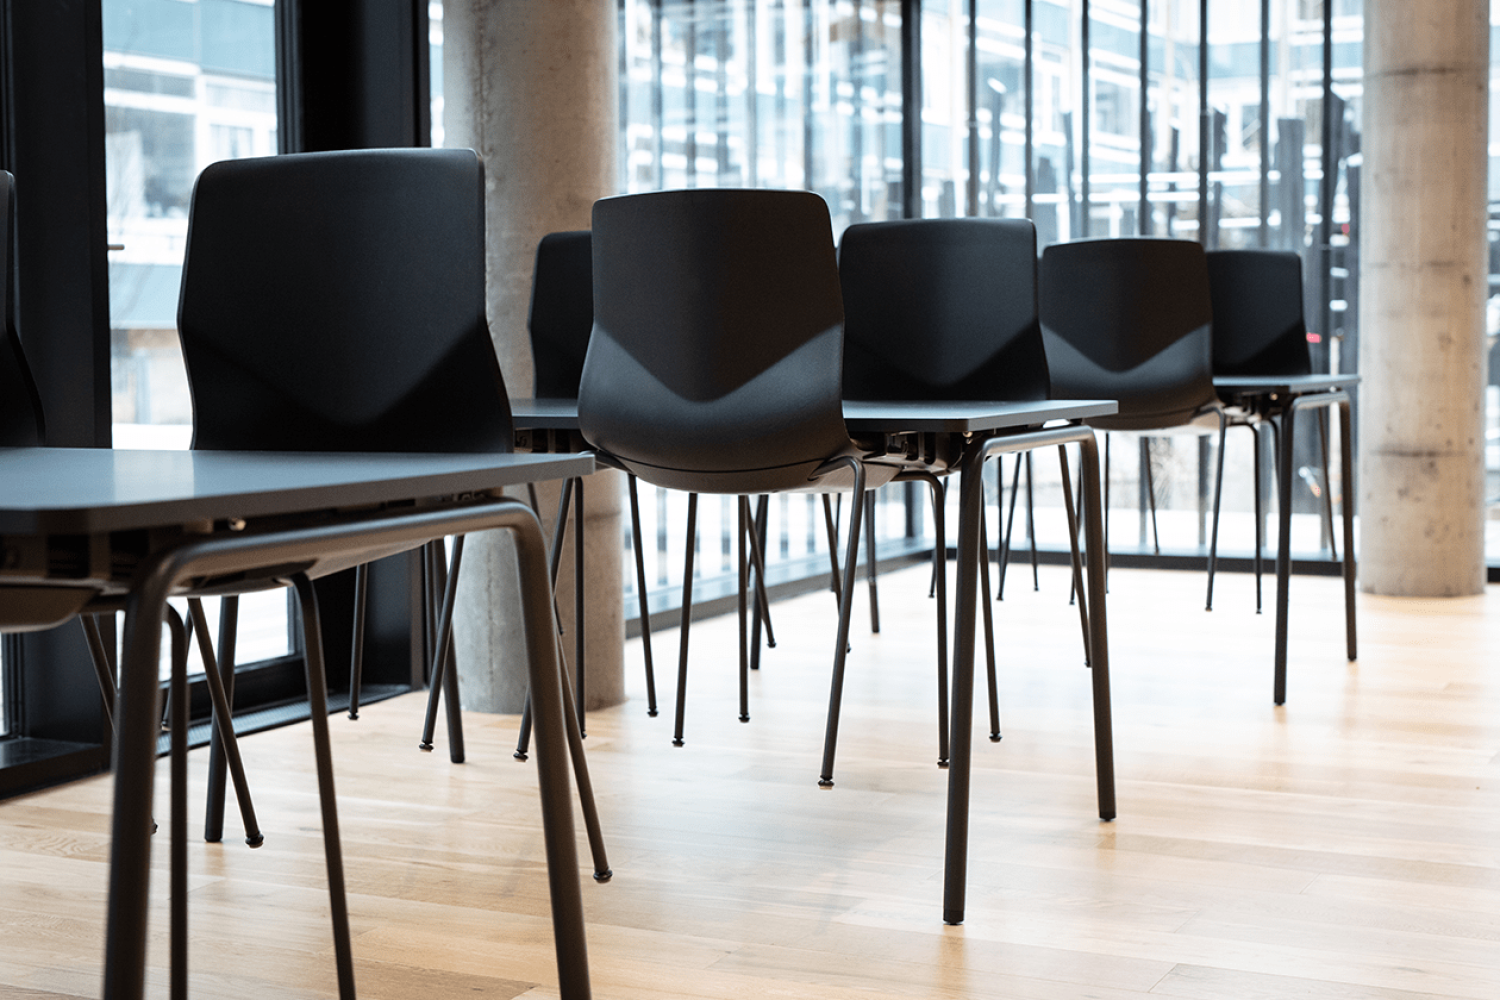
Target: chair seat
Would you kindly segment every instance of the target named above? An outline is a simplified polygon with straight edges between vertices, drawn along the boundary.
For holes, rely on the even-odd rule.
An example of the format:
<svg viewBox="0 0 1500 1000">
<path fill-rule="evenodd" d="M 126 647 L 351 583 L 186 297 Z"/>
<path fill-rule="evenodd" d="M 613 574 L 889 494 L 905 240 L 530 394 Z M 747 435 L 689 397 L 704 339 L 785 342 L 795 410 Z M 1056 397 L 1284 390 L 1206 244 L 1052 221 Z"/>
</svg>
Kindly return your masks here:
<svg viewBox="0 0 1500 1000">
<path fill-rule="evenodd" d="M 48 586 L 17 586 L 0 584 L 0 633 L 43 631 L 56 627 L 77 616 L 81 611 L 97 594 L 98 590 L 92 587 Z"/>
</svg>

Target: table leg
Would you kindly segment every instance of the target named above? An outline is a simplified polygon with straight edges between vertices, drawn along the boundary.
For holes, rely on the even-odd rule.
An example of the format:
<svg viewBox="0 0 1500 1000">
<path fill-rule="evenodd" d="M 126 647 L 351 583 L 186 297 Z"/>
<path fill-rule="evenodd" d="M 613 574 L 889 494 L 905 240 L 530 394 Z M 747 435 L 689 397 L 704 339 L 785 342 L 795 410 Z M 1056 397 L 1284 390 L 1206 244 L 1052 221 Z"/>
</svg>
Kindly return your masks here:
<svg viewBox="0 0 1500 1000">
<path fill-rule="evenodd" d="M 576 843 L 573 834 L 568 748 L 563 706 L 564 693 L 558 659 L 547 548 L 539 523 L 529 509 L 520 506 L 511 526 L 515 536 L 528 659 L 530 695 L 535 727 L 536 757 L 542 805 L 544 836 L 561 996 L 567 1000 L 587 1000 L 591 996 Z"/>
<path fill-rule="evenodd" d="M 983 512 L 982 464 L 989 455 L 1078 442 L 1081 450 L 1081 482 L 1088 561 L 1087 599 L 1091 605 L 1088 621 L 1091 656 L 1099 818 L 1110 821 L 1116 815 L 1105 602 L 1105 572 L 1102 493 L 1097 442 L 1089 428 L 1067 427 L 967 443 L 961 465 L 953 662 L 951 696 L 949 787 L 947 813 L 943 922 L 955 925 L 963 921 L 965 905 L 973 716 L 976 606 L 980 565 L 979 525 Z"/>
<path fill-rule="evenodd" d="M 1277 584 L 1276 601 L 1273 700 L 1276 705 L 1283 705 L 1286 699 L 1286 685 L 1291 541 L 1290 537 L 1295 413 L 1297 408 L 1293 404 L 1284 410 L 1277 449 L 1278 481 L 1278 545 L 1276 563 Z"/>
<path fill-rule="evenodd" d="M 968 826 L 972 746 L 975 637 L 978 561 L 978 525 L 983 512 L 982 464 L 985 456 L 983 442 L 971 442 L 964 451 L 960 481 L 959 523 L 957 533 L 957 576 L 955 588 L 954 650 L 950 694 L 950 750 L 943 913 L 944 923 L 957 924 L 964 920 L 967 864 Z"/>
<path fill-rule="evenodd" d="M 115 773 L 103 994 L 105 1000 L 140 1000 L 144 993 L 153 791 L 157 729 L 157 666 L 160 654 L 160 634 L 169 583 L 160 572 L 147 575 L 132 592 L 128 603 L 120 684 L 114 716 L 116 726 L 113 758 Z"/>
<path fill-rule="evenodd" d="M 1107 558 L 1104 525 L 1105 510 L 1101 498 L 1097 440 L 1091 434 L 1079 440 L 1086 538 L 1092 693 L 1096 758 L 1096 775 L 1099 818 L 1112 821 L 1116 815 L 1112 745 L 1112 725 L 1106 609 Z"/>
<path fill-rule="evenodd" d="M 1342 503 L 1344 550 L 1343 568 L 1346 618 L 1346 645 L 1347 659 L 1354 662 L 1357 658 L 1356 611 L 1356 562 L 1354 552 L 1354 500 L 1356 495 L 1352 457 L 1352 428 L 1350 403 L 1346 400 L 1339 404 L 1343 502 Z"/>
</svg>

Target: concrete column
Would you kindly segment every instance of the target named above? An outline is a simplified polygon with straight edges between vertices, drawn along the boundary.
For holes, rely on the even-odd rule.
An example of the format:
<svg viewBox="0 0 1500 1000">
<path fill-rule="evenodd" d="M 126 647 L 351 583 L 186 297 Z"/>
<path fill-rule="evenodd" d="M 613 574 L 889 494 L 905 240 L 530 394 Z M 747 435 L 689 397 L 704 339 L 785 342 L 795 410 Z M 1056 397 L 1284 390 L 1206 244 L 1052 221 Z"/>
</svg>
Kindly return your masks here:
<svg viewBox="0 0 1500 1000">
<path fill-rule="evenodd" d="M 618 128 L 616 6 L 613 0 L 446 0 L 444 12 L 444 144 L 476 149 L 484 159 L 486 181 L 488 318 L 510 395 L 532 394 L 532 361 L 526 324 L 536 244 L 547 232 L 589 228 L 592 202 L 615 191 Z M 467 542 L 456 608 L 455 640 L 465 709 L 514 713 L 522 709 L 525 687 L 524 650 L 516 608 L 515 566 L 508 541 L 502 535 L 473 537 Z M 587 700 L 591 708 L 623 702 L 620 487 L 617 473 L 600 473 L 586 482 Z M 565 555 L 557 589 L 567 660 L 573 662 L 573 564 L 570 550 Z M 551 533 L 558 490 L 555 484 L 541 490 L 544 527 Z"/>
<path fill-rule="evenodd" d="M 1366 0 L 1364 35 L 1363 205 L 1361 222 L 1360 471 L 1358 495 L 1361 518 L 1359 574 L 1364 591 L 1389 595 L 1450 596 L 1479 593 L 1485 584 L 1483 409 L 1486 377 L 1484 315 L 1488 271 L 1486 237 L 1489 2 L 1485 0 Z"/>
</svg>

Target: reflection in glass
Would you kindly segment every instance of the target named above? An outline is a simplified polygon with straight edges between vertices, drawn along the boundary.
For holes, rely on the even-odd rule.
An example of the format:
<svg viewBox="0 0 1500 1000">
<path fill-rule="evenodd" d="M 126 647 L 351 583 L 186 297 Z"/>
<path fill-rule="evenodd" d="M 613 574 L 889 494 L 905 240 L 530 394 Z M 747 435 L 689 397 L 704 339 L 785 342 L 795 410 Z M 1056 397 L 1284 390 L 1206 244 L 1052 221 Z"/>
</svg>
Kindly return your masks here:
<svg viewBox="0 0 1500 1000">
<path fill-rule="evenodd" d="M 276 125 L 273 6 L 260 0 L 202 0 L 196 4 L 103 0 L 105 141 L 114 447 L 185 448 L 190 443 L 192 410 L 175 324 L 188 212 L 194 180 L 203 168 L 216 160 L 276 153 Z M 238 662 L 245 663 L 288 653 L 286 598 L 280 591 L 246 597 L 242 606 Z"/>
<path fill-rule="evenodd" d="M 732 0 L 723 2 L 625 0 L 622 15 L 625 74 L 622 109 L 623 189 L 630 191 L 677 188 L 739 186 L 814 190 L 826 199 L 839 232 L 848 223 L 899 217 L 901 204 L 901 83 L 900 4 L 895 0 Z"/>
</svg>

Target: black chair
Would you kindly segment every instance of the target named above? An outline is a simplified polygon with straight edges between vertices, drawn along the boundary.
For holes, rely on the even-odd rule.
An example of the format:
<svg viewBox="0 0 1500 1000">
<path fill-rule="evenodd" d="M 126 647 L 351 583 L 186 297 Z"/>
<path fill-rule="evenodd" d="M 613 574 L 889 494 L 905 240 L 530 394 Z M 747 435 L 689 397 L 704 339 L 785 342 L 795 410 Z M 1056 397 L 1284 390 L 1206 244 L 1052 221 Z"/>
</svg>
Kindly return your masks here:
<svg viewBox="0 0 1500 1000">
<path fill-rule="evenodd" d="M 508 402 L 485 317 L 483 167 L 472 150 L 350 150 L 227 161 L 206 168 L 194 186 L 178 320 L 194 407 L 194 447 L 227 450 L 311 451 L 508 452 L 514 441 Z M 587 774 L 575 718 L 569 735 L 592 844 L 599 846 Z M 434 656 L 432 687 L 446 688 L 451 738 L 459 735 L 456 672 Z M 447 649 L 452 607 L 451 586 L 445 592 L 430 650 Z M 457 579 L 462 539 L 455 543 L 450 582 Z M 314 597 L 311 587 L 297 588 L 305 606 Z M 315 605 L 304 620 L 316 621 Z"/>
<path fill-rule="evenodd" d="M 834 660 L 832 704 L 836 707 L 843 680 L 853 576 L 865 490 L 893 478 L 896 469 L 865 462 L 842 417 L 841 357 L 843 312 L 829 214 L 821 198 L 806 192 L 718 189 L 650 193 L 600 200 L 593 212 L 594 325 L 579 391 L 580 430 L 602 459 L 654 484 L 690 493 L 739 494 L 741 716 L 748 714 L 747 544 L 748 494 L 798 491 L 854 493 Z M 681 745 L 686 683 L 686 659 L 679 666 L 675 743 Z M 836 741 L 837 715 L 830 715 L 821 784 L 831 786 L 831 751 Z M 684 587 L 682 643 L 687 643 L 691 609 L 691 569 Z M 694 530 L 694 508 L 689 506 L 689 534 Z"/>
<path fill-rule="evenodd" d="M 1301 257 L 1292 252 L 1254 249 L 1209 251 L 1206 258 L 1213 313 L 1213 369 L 1215 376 L 1307 376 L 1313 374 L 1304 313 Z M 1270 429 L 1274 457 L 1282 446 L 1278 421 L 1291 399 L 1271 393 L 1240 393 L 1221 393 L 1232 425 L 1250 428 L 1254 446 L 1254 482 L 1256 610 L 1261 611 L 1262 550 L 1264 544 L 1261 473 L 1261 429 Z M 1333 501 L 1329 475 L 1327 410 L 1319 409 L 1326 525 L 1331 546 L 1333 538 Z"/>
<path fill-rule="evenodd" d="M 550 233 L 538 243 L 528 321 L 534 368 L 534 395 L 539 399 L 576 400 L 593 321 L 591 233 L 584 230 Z M 627 477 L 641 621 L 649 716 L 657 715 L 651 630 L 641 538 L 637 480 L 632 474 Z M 556 521 L 559 538 L 567 515 L 572 495 L 577 494 L 579 507 L 575 522 L 581 520 L 582 482 L 576 480 L 564 488 Z M 582 572 L 578 572 L 576 621 L 580 634 L 576 659 L 582 664 L 582 619 L 583 611 Z M 581 530 L 575 530 L 575 554 L 581 569 L 582 549 Z M 580 673 L 577 693 L 581 718 L 584 692 Z M 526 733 L 516 755 L 524 757 Z"/>
<path fill-rule="evenodd" d="M 0 272 L 5 276 L 0 291 L 0 321 L 4 321 L 0 338 L 0 447 L 36 447 L 45 444 L 45 413 L 17 331 L 14 251 L 15 186 L 12 174 L 0 170 Z M 106 718 L 111 717 L 116 691 L 113 666 L 96 615 L 79 613 L 98 596 L 92 588 L 23 587 L 7 586 L 0 595 L 0 631 L 31 631 L 55 627 L 76 616 L 83 630 L 103 700 Z M 231 771 L 249 846 L 258 847 L 263 843 L 249 790 L 240 767 L 233 731 L 225 729 L 211 749 Z M 195 620 L 212 701 L 217 702 L 221 677 L 204 621 Z"/>
<path fill-rule="evenodd" d="M 839 263 L 845 313 L 844 392 L 847 399 L 949 401 L 976 400 L 1034 401 L 1049 398 L 1048 365 L 1037 314 L 1035 227 L 1028 220 L 944 219 L 894 221 L 849 226 L 840 242 Z M 931 489 L 936 530 L 935 567 L 937 571 L 940 765 L 947 762 L 947 645 L 943 564 L 946 554 L 941 477 L 952 471 L 953 456 L 920 453 L 900 478 L 926 481 Z M 988 600 L 984 600 L 990 690 L 991 740 L 1000 739 L 993 638 Z M 984 595 L 989 596 L 988 572 L 980 575 Z"/>
<path fill-rule="evenodd" d="M 528 321 L 534 366 L 534 395 L 539 399 L 576 400 L 593 321 L 591 233 L 584 230 L 548 234 L 538 244 Z M 637 478 L 629 473 L 627 479 L 648 700 L 648 715 L 658 715 L 654 678 L 654 662 Z M 769 613 L 764 584 L 764 568 L 755 536 L 751 536 L 758 612 L 757 625 L 763 620 L 769 630 Z M 567 512 L 568 494 L 565 490 L 557 523 L 561 524 Z M 518 749 L 518 755 L 524 755 L 524 745 Z"/>
<path fill-rule="evenodd" d="M 45 444 L 45 419 L 40 397 L 17 332 L 15 288 L 15 187 L 13 175 L 0 169 L 0 325 L 0 447 L 39 447 Z M 171 633 L 170 670 L 165 720 L 171 736 L 170 846 L 172 931 L 170 949 L 174 996 L 185 993 L 187 951 L 186 918 L 187 872 L 186 839 L 186 757 L 188 726 L 187 667 L 189 628 L 175 609 L 168 607 L 166 623 Z M 0 633 L 50 630 L 76 617 L 82 628 L 103 701 L 105 719 L 112 724 L 116 693 L 113 664 L 96 615 L 124 608 L 103 599 L 94 587 L 71 587 L 0 585 Z M 249 847 L 259 847 L 263 843 L 232 729 L 220 729 L 213 749 L 224 753 L 233 777 Z M 218 706 L 226 696 L 205 625 L 197 622 L 211 701 Z"/>
<path fill-rule="evenodd" d="M 1119 414 L 1087 421 L 1098 430 L 1152 432 L 1183 430 L 1203 434 L 1217 430 L 1218 446 L 1213 505 L 1213 529 L 1208 558 L 1208 603 L 1211 607 L 1227 417 L 1212 383 L 1212 312 L 1204 251 L 1198 243 L 1182 240 L 1131 238 L 1090 240 L 1047 246 L 1040 262 L 1040 318 L 1055 397 L 1117 399 Z"/>
</svg>

